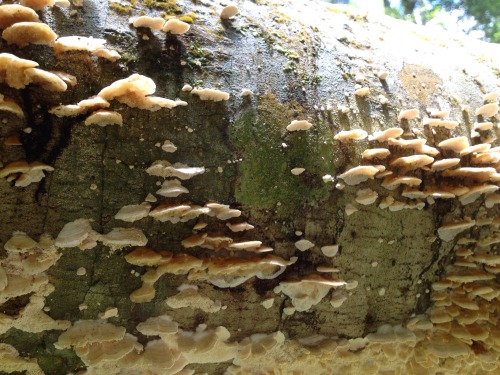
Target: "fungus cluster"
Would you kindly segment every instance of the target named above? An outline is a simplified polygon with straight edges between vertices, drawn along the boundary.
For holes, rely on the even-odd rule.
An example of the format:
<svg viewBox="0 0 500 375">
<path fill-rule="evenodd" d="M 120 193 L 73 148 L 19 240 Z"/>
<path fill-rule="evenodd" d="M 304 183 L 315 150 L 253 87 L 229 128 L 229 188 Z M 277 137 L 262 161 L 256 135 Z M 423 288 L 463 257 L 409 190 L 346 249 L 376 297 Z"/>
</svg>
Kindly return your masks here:
<svg viewBox="0 0 500 375">
<path fill-rule="evenodd" d="M 18 161 L 12 162 L 7 165 L 2 169 L 0 169 L 0 178 L 5 178 L 9 181 L 15 181 L 15 186 L 20 187 L 25 187 L 33 183 L 41 181 L 45 176 L 45 171 L 52 171 L 55 169 L 48 165 L 41 162 L 35 162 L 29 163 L 23 159 Z"/>
<path fill-rule="evenodd" d="M 104 88 L 95 96 L 81 101 L 73 105 L 61 105 L 51 108 L 49 112 L 59 117 L 76 116 L 90 113 L 85 121 L 86 125 L 94 124 L 102 126 L 115 124 L 122 125 L 123 121 L 120 113 L 105 109 L 111 106 L 110 102 L 114 100 L 127 105 L 133 108 L 145 109 L 151 111 L 156 111 L 162 108 L 166 108 L 171 109 L 177 106 L 184 106 L 188 104 L 180 100 L 172 100 L 151 95 L 156 91 L 156 85 L 152 79 L 138 74 L 134 74 L 126 78 L 116 81 L 109 86 Z"/>
<path fill-rule="evenodd" d="M 53 239 L 44 235 L 38 243 L 23 232 L 14 232 L 12 236 L 4 245 L 7 256 L 0 260 L 0 307 L 10 300 L 23 296 L 29 296 L 29 302 L 14 314 L 8 314 L 0 313 L 0 335 L 13 328 L 26 332 L 37 333 L 48 330 L 65 330 L 70 326 L 70 322 L 54 320 L 44 312 L 45 298 L 53 292 L 54 287 L 49 281 L 46 271 L 57 262 L 61 255 L 55 247 Z"/>
<path fill-rule="evenodd" d="M 92 229 L 90 221 L 86 219 L 78 219 L 64 225 L 55 241 L 55 246 L 59 248 L 68 248 L 77 247 L 81 250 L 93 249 L 100 241 L 105 246 L 109 247 L 112 252 L 130 246 L 145 246 L 148 241 L 142 230 L 135 228 L 114 228 L 106 234 L 100 234 Z"/>
</svg>

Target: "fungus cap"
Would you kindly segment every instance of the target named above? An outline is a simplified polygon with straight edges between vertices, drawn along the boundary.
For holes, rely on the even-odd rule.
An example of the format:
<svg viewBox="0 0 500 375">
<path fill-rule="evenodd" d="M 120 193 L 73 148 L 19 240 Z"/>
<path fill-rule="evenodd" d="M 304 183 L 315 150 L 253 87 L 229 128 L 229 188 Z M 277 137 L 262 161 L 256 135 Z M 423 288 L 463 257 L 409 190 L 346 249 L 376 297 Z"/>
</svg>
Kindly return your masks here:
<svg viewBox="0 0 500 375">
<path fill-rule="evenodd" d="M 378 197 L 378 193 L 368 188 L 366 189 L 362 189 L 358 191 L 355 199 L 357 203 L 359 203 L 363 205 L 369 205 L 375 203 Z"/>
<path fill-rule="evenodd" d="M 169 32 L 174 35 L 180 35 L 185 33 L 190 30 L 190 25 L 184 22 L 174 18 L 170 18 L 165 24 L 162 29 L 165 32 Z"/>
<path fill-rule="evenodd" d="M 158 17 L 142 16 L 138 17 L 130 20 L 134 27 L 138 28 L 140 27 L 144 27 L 149 28 L 153 30 L 162 30 L 165 24 L 165 19 Z"/>
<path fill-rule="evenodd" d="M 438 236 L 443 240 L 448 242 L 454 239 L 456 235 L 474 226 L 475 224 L 475 220 L 465 219 L 464 221 L 447 223 L 438 228 Z"/>
<path fill-rule="evenodd" d="M 172 164 L 165 160 L 156 160 L 146 171 L 149 175 L 161 177 L 176 177 L 182 180 L 186 180 L 191 178 L 199 174 L 203 174 L 205 171 L 205 167 L 189 167 L 183 164 L 178 163 Z"/>
<path fill-rule="evenodd" d="M 132 95 L 142 97 L 153 94 L 156 90 L 156 86 L 154 82 L 151 78 L 135 73 L 128 77 L 114 82 L 109 86 L 101 90 L 98 94 L 98 96 L 108 101 L 122 97 Z"/>
<path fill-rule="evenodd" d="M 355 95 L 361 97 L 365 97 L 369 95 L 370 93 L 370 89 L 367 87 L 362 87 L 360 88 L 355 90 Z"/>
<path fill-rule="evenodd" d="M 241 94 L 242 97 L 248 97 L 253 95 L 254 94 L 251 90 L 247 89 L 242 89 Z"/>
<path fill-rule="evenodd" d="M 219 101 L 228 100 L 230 96 L 230 94 L 226 92 L 214 89 L 203 88 L 203 89 L 196 88 L 192 90 L 191 89 L 191 93 L 199 96 L 201 100 L 209 100 L 217 102 Z"/>
<path fill-rule="evenodd" d="M 168 153 L 172 153 L 176 151 L 177 150 L 177 146 L 175 146 L 175 144 L 169 140 L 165 140 L 162 146 L 161 145 L 162 150 Z"/>
<path fill-rule="evenodd" d="M 430 116 L 432 117 L 443 118 L 447 117 L 449 115 L 449 111 L 441 110 L 434 108 L 428 108 L 427 111 L 428 111 Z"/>
<path fill-rule="evenodd" d="M 85 219 L 79 219 L 65 224 L 55 241 L 55 246 L 61 248 L 74 247 L 78 246 L 84 242 L 89 236 L 93 231 L 89 220 Z"/>
<path fill-rule="evenodd" d="M 475 122 L 473 125 L 473 130 L 478 131 L 476 130 L 480 130 L 484 131 L 489 130 L 493 128 L 493 123 L 491 122 Z"/>
<path fill-rule="evenodd" d="M 421 184 L 422 180 L 419 178 L 412 176 L 387 176 L 381 184 L 383 187 L 389 190 L 393 190 L 397 188 L 398 186 L 402 184 L 410 186 L 418 186 Z"/>
<path fill-rule="evenodd" d="M 312 126 L 312 124 L 306 120 L 294 120 L 285 128 L 289 131 L 309 130 Z"/>
<path fill-rule="evenodd" d="M 477 111 L 475 112 L 476 116 L 480 115 L 484 117 L 491 117 L 495 116 L 498 112 L 499 111 L 499 107 L 497 103 L 490 103 L 485 105 L 475 110 Z"/>
<path fill-rule="evenodd" d="M 500 96 L 500 90 L 495 90 L 491 92 L 484 95 L 483 96 L 483 101 L 488 102 L 493 102 L 497 100 Z"/>
<path fill-rule="evenodd" d="M 292 169 L 291 168 L 291 173 L 294 175 L 298 175 L 302 174 L 305 170 L 305 168 L 297 167 Z"/>
<path fill-rule="evenodd" d="M 242 222 L 240 223 L 236 223 L 234 224 L 230 223 L 226 223 L 226 226 L 233 232 L 239 232 L 254 229 L 254 226 L 246 222 Z"/>
<path fill-rule="evenodd" d="M 162 185 L 162 186 L 156 193 L 163 196 L 168 197 L 176 197 L 182 194 L 189 193 L 189 190 L 183 186 L 182 185 L 180 181 L 176 179 L 172 179 L 174 180 L 165 180 Z"/>
<path fill-rule="evenodd" d="M 85 125 L 89 125 L 93 124 L 98 125 L 102 127 L 109 125 L 117 125 L 121 126 L 123 124 L 123 120 L 121 114 L 117 112 L 113 111 L 105 110 L 99 110 L 94 112 L 89 116 L 85 119 Z"/>
<path fill-rule="evenodd" d="M 114 217 L 115 219 L 124 221 L 129 222 L 134 222 L 148 216 L 151 206 L 151 205 L 147 203 L 143 203 L 138 205 L 127 205 L 122 207 L 117 213 Z"/>
<path fill-rule="evenodd" d="M 295 241 L 295 246 L 298 250 L 303 252 L 312 248 L 316 245 L 315 244 L 308 240 L 303 239 L 296 242 Z"/>
<path fill-rule="evenodd" d="M 67 84 L 57 75 L 53 73 L 36 68 L 27 68 L 25 71 L 25 76 L 29 79 L 31 83 L 39 84 L 45 89 L 49 91 L 53 91 L 62 92 L 67 90 Z"/>
<path fill-rule="evenodd" d="M 51 45 L 57 38 L 57 34 L 46 24 L 39 22 L 19 22 L 7 27 L 2 33 L 2 38 L 6 40 L 8 44 L 15 44 L 22 48 L 30 44 Z"/>
<path fill-rule="evenodd" d="M 339 245 L 327 245 L 321 247 L 321 251 L 325 256 L 329 257 L 333 257 L 337 254 L 339 249 Z"/>
<path fill-rule="evenodd" d="M 369 179 L 373 178 L 376 174 L 380 172 L 380 170 L 373 166 L 359 166 L 350 169 L 337 177 L 344 179 L 342 180 L 349 185 L 355 185 L 368 180 Z"/>
<path fill-rule="evenodd" d="M 0 29 L 4 29 L 16 23 L 23 22 L 38 22 L 39 18 L 38 14 L 32 9 L 28 7 L 16 4 L 7 4 L 0 6 Z"/>
<path fill-rule="evenodd" d="M 9 252 L 27 252 L 34 248 L 38 243 L 32 239 L 25 233 L 20 231 L 16 231 L 9 240 L 5 244 L 3 248 Z"/>
<path fill-rule="evenodd" d="M 407 110 L 401 110 L 398 116 L 398 120 L 400 121 L 404 119 L 406 120 L 410 120 L 415 118 L 419 116 L 420 113 L 418 109 L 411 109 Z"/>
<path fill-rule="evenodd" d="M 352 130 L 345 130 L 341 131 L 337 134 L 334 137 L 334 139 L 342 141 L 349 140 L 359 140 L 364 139 L 368 136 L 367 132 L 361 129 L 354 129 Z"/>
<path fill-rule="evenodd" d="M 222 10 L 220 14 L 221 19 L 225 19 L 223 20 L 229 19 L 237 15 L 238 13 L 238 8 L 236 5 L 230 4 L 232 5 L 225 6 Z"/>
<path fill-rule="evenodd" d="M 13 100 L 4 96 L 3 94 L 0 94 L 0 111 L 7 111 L 12 113 L 21 118 L 25 117 L 24 116 L 24 113 L 21 107 Z"/>
<path fill-rule="evenodd" d="M 389 140 L 389 138 L 397 138 L 402 135 L 404 131 L 400 128 L 394 127 L 395 128 L 390 128 L 382 131 L 378 131 L 374 133 L 369 138 L 369 140 L 373 140 L 377 141 L 382 142 Z"/>
<path fill-rule="evenodd" d="M 469 147 L 469 142 L 467 137 L 461 136 L 460 137 L 456 137 L 445 140 L 439 143 L 438 146 L 439 147 L 443 149 L 450 150 L 459 153 Z"/>
<path fill-rule="evenodd" d="M 106 234 L 101 236 L 101 240 L 104 246 L 108 246 L 113 251 L 118 250 L 124 247 L 133 246 L 145 246 L 149 240 L 147 238 L 141 230 L 137 228 L 113 228 L 110 232 Z"/>
<path fill-rule="evenodd" d="M 396 167 L 401 168 L 407 171 L 414 170 L 430 164 L 434 162 L 434 158 L 427 155 L 410 155 L 412 156 L 401 157 L 394 159 L 388 164 L 392 167 Z"/>
<path fill-rule="evenodd" d="M 364 159 L 370 160 L 375 159 L 384 159 L 388 157 L 391 154 L 389 150 L 385 148 L 374 148 L 372 149 L 368 149 L 364 151 L 363 150 L 362 157 Z"/>
<path fill-rule="evenodd" d="M 460 163 L 460 159 L 458 158 L 447 158 L 449 159 L 444 159 L 436 161 L 432 164 L 431 169 L 433 171 L 441 171 L 455 166 Z"/>
</svg>

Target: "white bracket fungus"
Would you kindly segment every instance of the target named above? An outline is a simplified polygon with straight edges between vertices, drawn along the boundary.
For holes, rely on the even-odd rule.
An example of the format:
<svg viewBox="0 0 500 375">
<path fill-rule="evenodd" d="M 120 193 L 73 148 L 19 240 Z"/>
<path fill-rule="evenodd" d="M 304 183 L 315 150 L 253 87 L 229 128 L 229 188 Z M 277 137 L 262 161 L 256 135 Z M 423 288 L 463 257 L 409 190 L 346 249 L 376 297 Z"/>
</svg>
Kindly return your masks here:
<svg viewBox="0 0 500 375">
<path fill-rule="evenodd" d="M 162 29 L 164 32 L 168 32 L 174 35 L 180 35 L 185 33 L 190 30 L 190 25 L 186 23 L 175 18 L 170 18 L 164 25 Z"/>
<path fill-rule="evenodd" d="M 183 186 L 182 185 L 180 181 L 176 179 L 172 179 L 174 180 L 165 180 L 162 185 L 162 187 L 155 193 L 157 194 L 166 197 L 176 197 L 182 194 L 183 194 L 189 193 L 189 190 Z"/>
<path fill-rule="evenodd" d="M 28 163 L 22 160 L 20 161 L 12 162 L 0 170 L 0 178 L 4 178 L 14 174 L 19 174 L 15 183 L 15 186 L 20 187 L 26 187 L 32 183 L 41 181 L 45 176 L 44 171 L 53 171 L 54 168 L 46 164 L 40 162 L 36 162 Z"/>
<path fill-rule="evenodd" d="M 372 134 L 369 138 L 369 140 L 373 140 L 381 142 L 387 141 L 390 138 L 397 138 L 402 135 L 404 131 L 400 128 L 394 127 L 395 128 L 390 128 L 382 131 L 378 131 Z"/>
<path fill-rule="evenodd" d="M 205 167 L 189 167 L 183 164 L 179 163 L 172 164 L 165 160 L 157 160 L 146 170 L 149 175 L 167 178 L 168 177 L 176 177 L 182 180 L 186 180 L 191 178 L 199 174 L 203 174 L 205 171 Z"/>
<path fill-rule="evenodd" d="M 285 128 L 289 131 L 309 130 L 312 126 L 312 124 L 306 120 L 294 120 Z"/>
<path fill-rule="evenodd" d="M 177 148 L 174 144 L 174 143 L 169 140 L 165 140 L 162 146 L 161 145 L 162 150 L 168 153 L 174 153 L 177 149 Z"/>
<path fill-rule="evenodd" d="M 134 222 L 143 218 L 147 217 L 150 211 L 151 205 L 147 203 L 143 203 L 138 205 L 127 205 L 121 208 L 118 212 L 114 217 L 115 219 L 124 221 L 129 222 Z"/>
<path fill-rule="evenodd" d="M 220 101 L 225 101 L 229 99 L 230 98 L 230 94 L 226 92 L 218 90 L 205 88 L 201 89 L 197 88 L 195 88 L 190 92 L 200 97 L 201 100 L 209 100 L 217 102 Z"/>
<path fill-rule="evenodd" d="M 102 110 L 98 110 L 87 117 L 85 121 L 85 125 L 89 125 L 93 124 L 98 125 L 103 127 L 109 125 L 119 125 L 119 126 L 123 125 L 123 121 L 122 117 L 120 113 L 114 111 Z"/>
<path fill-rule="evenodd" d="M 367 132 L 361 129 L 353 129 L 351 130 L 345 130 L 341 131 L 337 134 L 334 137 L 334 139 L 342 141 L 355 140 L 360 140 L 364 139 L 368 136 Z"/>
<path fill-rule="evenodd" d="M 162 30 L 165 24 L 165 19 L 158 17 L 142 16 L 138 16 L 140 17 L 132 18 L 128 22 L 132 23 L 135 28 L 146 27 L 144 28 L 149 28 L 153 30 Z"/>
<path fill-rule="evenodd" d="M 355 91 L 355 95 L 361 97 L 367 97 L 370 93 L 370 89 L 367 87 L 362 87 L 356 90 Z"/>
<path fill-rule="evenodd" d="M 411 109 L 407 110 L 401 110 L 398 116 L 398 120 L 400 121 L 404 119 L 406 120 L 410 120 L 415 118 L 419 116 L 420 113 L 418 109 Z"/>
<path fill-rule="evenodd" d="M 303 239 L 296 242 L 295 241 L 295 246 L 298 250 L 303 252 L 312 248 L 315 246 L 312 242 L 308 240 Z"/>
<path fill-rule="evenodd" d="M 57 38 L 57 36 L 48 25 L 40 22 L 18 22 L 6 28 L 2 33 L 2 38 L 6 40 L 8 44 L 15 44 L 22 48 L 30 44 L 34 44 L 51 45 Z"/>
<path fill-rule="evenodd" d="M 352 186 L 368 180 L 374 178 L 375 174 L 379 173 L 379 169 L 373 166 L 360 166 L 349 169 L 338 177 L 343 179 L 345 183 Z"/>
<path fill-rule="evenodd" d="M 454 239 L 456 235 L 474 226 L 476 221 L 466 218 L 464 221 L 447 223 L 442 226 L 438 229 L 438 236 L 443 240 L 448 242 Z"/>
<path fill-rule="evenodd" d="M 210 313 L 214 313 L 220 311 L 222 307 L 221 301 L 214 301 L 208 297 L 200 293 L 197 286 L 193 285 L 182 284 L 179 288 L 178 286 L 179 293 L 170 297 L 166 298 L 166 304 L 170 307 L 174 309 L 184 308 L 199 309 L 205 312 Z"/>
<path fill-rule="evenodd" d="M 64 37 L 61 37 L 56 40 L 53 45 L 55 55 L 70 51 L 85 51 L 95 55 L 109 60 L 113 62 L 119 59 L 120 55 L 115 51 L 104 48 L 104 44 L 106 43 L 106 39 L 100 39 L 91 37 L 77 36 L 68 36 Z"/>
<path fill-rule="evenodd" d="M 225 19 L 224 20 L 233 18 L 234 17 L 238 14 L 238 8 L 236 5 L 230 4 L 232 5 L 225 6 L 222 10 L 220 14 L 221 19 Z"/>
<path fill-rule="evenodd" d="M 475 112 L 476 116 L 480 115 L 484 117 L 491 117 L 495 116 L 498 112 L 499 108 L 498 104 L 494 103 L 490 103 L 485 105 L 475 110 L 477 111 Z"/>
<path fill-rule="evenodd" d="M 25 117 L 24 116 L 24 113 L 21 107 L 11 99 L 6 97 L 2 94 L 0 92 L 0 111 L 7 111 L 12 113 L 21 118 Z"/>
<path fill-rule="evenodd" d="M 294 175 L 298 175 L 302 174 L 305 170 L 305 168 L 297 167 L 292 169 L 291 168 L 291 173 Z"/>
<path fill-rule="evenodd" d="M 16 23 L 23 22 L 39 22 L 39 18 L 37 13 L 31 8 L 16 4 L 3 4 L 0 8 L 0 29 L 4 29 Z"/>
<path fill-rule="evenodd" d="M 318 304 L 328 293 L 331 289 L 346 285 L 346 281 L 330 279 L 319 275 L 310 275 L 298 280 L 294 280 L 282 281 L 278 286 L 274 288 L 274 293 L 283 293 L 291 298 L 294 307 L 296 311 L 307 311 L 314 305 Z"/>
<path fill-rule="evenodd" d="M 325 256 L 329 257 L 333 257 L 337 254 L 339 249 L 339 245 L 327 245 L 322 247 L 321 246 L 321 251 Z"/>
</svg>

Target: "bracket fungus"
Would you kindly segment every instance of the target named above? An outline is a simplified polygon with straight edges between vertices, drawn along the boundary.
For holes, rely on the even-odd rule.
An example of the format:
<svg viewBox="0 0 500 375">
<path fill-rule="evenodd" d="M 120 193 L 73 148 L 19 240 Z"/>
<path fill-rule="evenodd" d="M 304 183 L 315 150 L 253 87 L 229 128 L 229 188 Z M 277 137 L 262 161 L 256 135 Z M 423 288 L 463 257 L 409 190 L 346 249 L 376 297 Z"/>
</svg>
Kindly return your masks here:
<svg viewBox="0 0 500 375">
<path fill-rule="evenodd" d="M 197 88 L 191 89 L 191 93 L 197 95 L 202 100 L 208 100 L 216 102 L 222 101 L 226 101 L 230 98 L 230 94 L 226 92 L 220 90 L 204 88 L 203 89 Z"/>
<path fill-rule="evenodd" d="M 180 181 L 176 179 L 171 179 L 173 180 L 165 180 L 162 185 L 160 189 L 155 193 L 157 194 L 166 197 L 176 197 L 182 194 L 190 193 L 189 192 L 189 190 L 183 186 L 182 185 Z"/>
<path fill-rule="evenodd" d="M 289 131 L 309 130 L 312 126 L 312 124 L 306 120 L 294 120 L 285 128 Z"/>
<path fill-rule="evenodd" d="M 124 221 L 129 222 L 134 222 L 142 219 L 148 216 L 151 208 L 151 205 L 148 203 L 143 203 L 138 205 L 127 205 L 121 208 L 114 217 L 115 219 Z"/>
<path fill-rule="evenodd" d="M 295 311 L 307 311 L 314 305 L 318 304 L 328 293 L 332 288 L 336 288 L 340 286 L 345 286 L 346 282 L 342 280 L 335 280 L 322 276 L 313 274 L 313 275 L 306 276 L 301 279 L 297 279 L 282 281 L 280 283 L 274 290 L 275 293 L 283 293 L 291 298 L 292 304 Z"/>
<path fill-rule="evenodd" d="M 187 23 L 179 20 L 175 18 L 170 18 L 164 25 L 161 31 L 168 32 L 174 35 L 178 35 L 185 34 L 190 29 L 190 25 Z"/>
<path fill-rule="evenodd" d="M 183 164 L 179 163 L 172 164 L 165 160 L 156 160 L 146 171 L 149 175 L 166 178 L 169 177 L 174 177 L 178 178 L 182 180 L 186 180 L 205 172 L 205 167 L 189 167 Z"/>
<path fill-rule="evenodd" d="M 338 177 L 343 179 L 346 184 L 350 185 L 355 185 L 373 178 L 376 174 L 380 172 L 380 170 L 373 166 L 359 166 L 350 169 L 338 176 Z"/>
<path fill-rule="evenodd" d="M 0 7 L 0 29 L 4 29 L 16 23 L 23 22 L 38 22 L 39 18 L 38 14 L 32 9 L 28 7 L 22 5 L 14 4 L 5 4 Z"/>
<path fill-rule="evenodd" d="M 141 16 L 134 18 L 130 19 L 130 21 L 136 29 L 137 28 L 143 27 L 145 28 L 149 28 L 153 30 L 162 30 L 165 24 L 165 19 L 158 17 L 142 16 Z"/>
<path fill-rule="evenodd" d="M 0 93 L 0 111 L 7 111 L 12 113 L 21 118 L 25 117 L 24 116 L 24 113 L 21 107 L 13 100 L 7 97 Z"/>
<path fill-rule="evenodd" d="M 85 125 L 90 125 L 94 124 L 103 127 L 109 125 L 119 125 L 119 126 L 123 125 L 123 121 L 122 117 L 120 113 L 114 111 L 104 110 L 99 110 L 94 112 L 89 116 L 85 119 Z"/>
<path fill-rule="evenodd" d="M 109 50 L 104 47 L 106 40 L 97 38 L 80 36 L 67 36 L 63 37 L 59 37 L 54 43 L 53 46 L 54 52 L 57 56 L 70 51 L 82 51 L 89 52 L 95 56 L 102 57 L 113 62 L 117 60 L 121 57 L 116 51 Z"/>
<path fill-rule="evenodd" d="M 220 17 L 225 20 L 230 19 L 234 17 L 238 14 L 238 7 L 235 5 L 231 4 L 224 7 L 220 13 Z"/>
<path fill-rule="evenodd" d="M 334 137 L 334 139 L 342 141 L 355 140 L 360 140 L 364 139 L 368 136 L 367 132 L 361 129 L 353 129 L 351 130 L 345 130 L 341 131 L 337 134 Z"/>
<path fill-rule="evenodd" d="M 410 120 L 415 118 L 419 116 L 420 113 L 418 109 L 411 109 L 407 110 L 401 110 L 398 116 L 398 121 L 405 120 Z"/>
<path fill-rule="evenodd" d="M 2 33 L 2 38 L 6 40 L 8 44 L 15 44 L 22 48 L 30 44 L 52 45 L 57 38 L 57 34 L 53 32 L 51 28 L 46 24 L 39 22 L 18 22 L 6 28 Z"/>
<path fill-rule="evenodd" d="M 477 109 L 476 108 L 476 113 L 475 111 L 476 116 L 491 117 L 495 116 L 498 113 L 499 109 L 499 105 L 496 103 L 490 103 L 484 105 Z"/>
</svg>

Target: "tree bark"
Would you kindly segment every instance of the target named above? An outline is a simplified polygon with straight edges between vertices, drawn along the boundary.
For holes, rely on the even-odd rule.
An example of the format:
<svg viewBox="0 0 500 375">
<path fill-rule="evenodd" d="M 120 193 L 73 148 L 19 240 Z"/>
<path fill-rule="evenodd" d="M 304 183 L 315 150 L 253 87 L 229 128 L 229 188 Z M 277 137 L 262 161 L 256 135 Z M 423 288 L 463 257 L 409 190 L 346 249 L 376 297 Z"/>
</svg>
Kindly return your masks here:
<svg viewBox="0 0 500 375">
<path fill-rule="evenodd" d="M 461 39 L 390 19 L 352 13 L 347 9 L 311 1 L 276 4 L 263 1 L 238 2 L 239 14 L 232 20 L 220 20 L 221 4 L 210 1 L 166 1 L 164 9 L 135 2 L 129 11 L 102 1 L 85 1 L 73 18 L 65 8 L 44 8 L 39 15 L 60 36 L 79 35 L 106 39 L 107 48 L 118 50 L 122 57 L 114 63 L 79 51 L 55 56 L 51 47 L 32 45 L 22 49 L 2 41 L 1 51 L 39 62 L 42 69 L 65 71 L 77 77 L 79 83 L 62 93 L 52 93 L 34 84 L 18 90 L 1 83 L 0 92 L 16 101 L 24 109 L 24 119 L 2 111 L 1 152 L 3 167 L 16 160 L 39 161 L 55 167 L 40 181 L 21 188 L 8 178 L 0 179 L 0 241 L 3 246 L 19 230 L 38 242 L 44 233 L 55 239 L 65 225 L 78 219 L 88 219 L 95 233 L 106 234 L 118 227 L 138 228 L 146 235 L 148 248 L 205 259 L 263 258 L 267 255 L 223 249 L 186 248 L 180 243 L 194 233 L 216 233 L 234 237 L 234 241 L 255 240 L 273 248 L 277 257 L 297 260 L 276 278 L 253 277 L 234 287 L 218 287 L 212 276 L 196 281 L 182 273 L 166 273 L 154 285 L 156 293 L 150 302 L 134 303 L 129 296 L 142 285 L 141 276 L 156 267 L 131 265 L 125 258 L 135 247 L 112 251 L 101 243 L 87 251 L 73 247 L 57 249 L 60 259 L 44 273 L 55 290 L 44 295 L 44 314 L 57 322 L 97 321 L 108 308 L 117 308 L 118 314 L 106 321 L 134 336 L 143 347 L 156 338 L 138 332 L 137 325 L 154 316 L 169 315 L 185 331 L 193 331 L 202 323 L 210 330 L 223 325 L 230 333 L 229 343 L 241 343 L 253 334 L 283 332 L 285 339 L 260 357 L 257 349 L 246 359 L 213 354 L 212 360 L 191 360 L 184 367 L 198 373 L 221 374 L 258 373 L 364 373 L 393 370 L 397 373 L 439 372 L 431 358 L 444 358 L 449 373 L 464 367 L 470 373 L 494 373 L 500 350 L 494 322 L 498 319 L 498 296 L 471 299 L 481 311 L 489 310 L 489 318 L 475 323 L 487 337 L 460 339 L 448 332 L 469 327 L 457 318 L 470 311 L 455 303 L 456 313 L 448 322 L 420 329 L 400 328 L 412 338 L 401 357 L 381 354 L 380 347 L 404 351 L 393 327 L 384 337 L 367 336 L 383 325 L 404 325 L 417 315 L 426 323 L 435 306 L 433 283 L 463 269 L 452 267 L 458 249 L 465 247 L 478 254 L 496 255 L 498 244 L 477 245 L 486 238 L 499 238 L 495 225 L 479 225 L 478 219 L 498 219 L 498 206 L 486 207 L 484 195 L 466 205 L 457 198 L 409 199 L 401 195 L 404 188 L 384 189 L 381 178 L 372 178 L 351 187 L 338 176 L 356 166 L 372 164 L 422 179 L 420 190 L 454 186 L 499 185 L 495 176 L 485 180 L 442 176 L 423 169 L 405 171 L 390 166 L 395 158 L 419 153 L 366 139 L 341 142 L 333 137 L 343 130 L 362 129 L 370 134 L 393 127 L 402 127 L 404 140 L 422 138 L 432 147 L 453 136 L 466 136 L 472 146 L 498 135 L 498 115 L 476 119 L 474 110 L 484 105 L 482 95 L 498 88 L 500 71 L 499 46 Z M 201 206 L 214 201 L 242 211 L 240 218 L 225 220 L 201 215 L 198 221 L 207 221 L 207 229 L 193 231 L 196 220 L 172 224 L 147 217 L 130 224 L 114 218 L 122 206 L 139 204 L 159 189 L 163 179 L 145 172 L 157 159 L 206 169 L 204 173 L 182 182 L 190 194 L 172 198 L 158 197 L 152 205 L 182 203 Z M 0 335 L 0 342 L 19 351 L 22 364 L 14 368 L 0 362 L 0 372 L 23 371 L 47 374 L 133 372 L 117 359 L 106 363 L 91 360 L 73 348 L 58 349 L 54 345 L 64 331 L 54 327 L 34 333 L 29 325 L 10 329 Z M 153 78 L 158 96 L 186 101 L 188 105 L 151 112 L 113 101 L 110 107 L 123 115 L 123 126 L 85 126 L 85 115 L 59 118 L 47 111 L 60 104 L 73 104 L 98 94 L 101 89 L 134 73 Z M 295 299 L 276 289 L 282 282 L 318 274 L 317 266 L 336 267 L 339 272 L 322 274 L 349 283 L 334 289 L 303 312 L 299 300 L 312 300 L 312 294 Z M 188 33 L 181 36 L 131 27 L 127 18 L 141 14 L 187 16 L 194 20 Z M 197 285 L 200 293 L 223 306 L 217 313 L 196 308 L 173 308 L 164 301 L 179 293 L 177 287 L 187 283 Z M 8 297 L 0 307 L 0 320 L 37 319 L 25 312 L 33 292 Z M 444 110 L 460 125 L 452 130 L 421 125 L 430 107 Z M 215 102 L 181 90 L 184 84 L 229 92 L 230 100 Z M 476 224 L 447 242 L 437 229 L 469 216 Z M 360 157 L 364 149 L 388 146 L 392 157 L 372 163 Z M 498 267 L 495 260 L 487 270 L 483 264 L 473 267 L 494 277 L 477 283 L 498 291 Z M 389 196 L 408 205 L 422 204 L 421 209 L 384 210 L 378 205 Z M 366 206 L 356 202 L 358 190 L 370 188 L 378 193 L 377 202 Z M 491 121 L 495 125 L 475 139 L 470 136 L 475 121 Z M 436 355 L 431 346 L 445 344 L 460 346 L 459 354 Z M 225 224 L 246 221 L 256 227 L 250 231 L 231 233 Z M 11 283 L 15 267 L 9 264 L 8 251 L 0 250 L 0 261 Z M 294 120 L 308 120 L 313 126 L 308 130 L 292 132 L 285 129 Z M 459 166 L 499 168 L 498 160 L 478 165 L 463 157 Z M 401 110 L 420 109 L 418 119 L 398 119 Z M 460 157 L 457 153 L 440 148 L 435 160 Z M 23 146 L 5 146 L 4 139 L 17 134 Z M 338 244 L 338 254 L 328 258 L 320 248 Z M 168 139 L 179 148 L 168 155 L 160 147 Z M 314 246 L 304 252 L 297 249 L 298 240 L 309 240 Z M 356 85 L 370 88 L 369 96 L 355 95 Z M 345 301 L 337 308 L 330 301 L 345 297 Z M 250 89 L 254 95 L 241 97 L 241 89 Z M 297 176 L 289 171 L 300 167 L 306 170 Z M 263 308 L 262 301 L 274 299 L 271 307 Z M 359 210 L 348 216 L 349 204 Z M 388 78 L 378 79 L 379 72 L 388 72 Z M 77 275 L 78 268 L 85 268 L 85 275 Z M 0 346 L 0 358 L 8 349 Z"/>
</svg>

